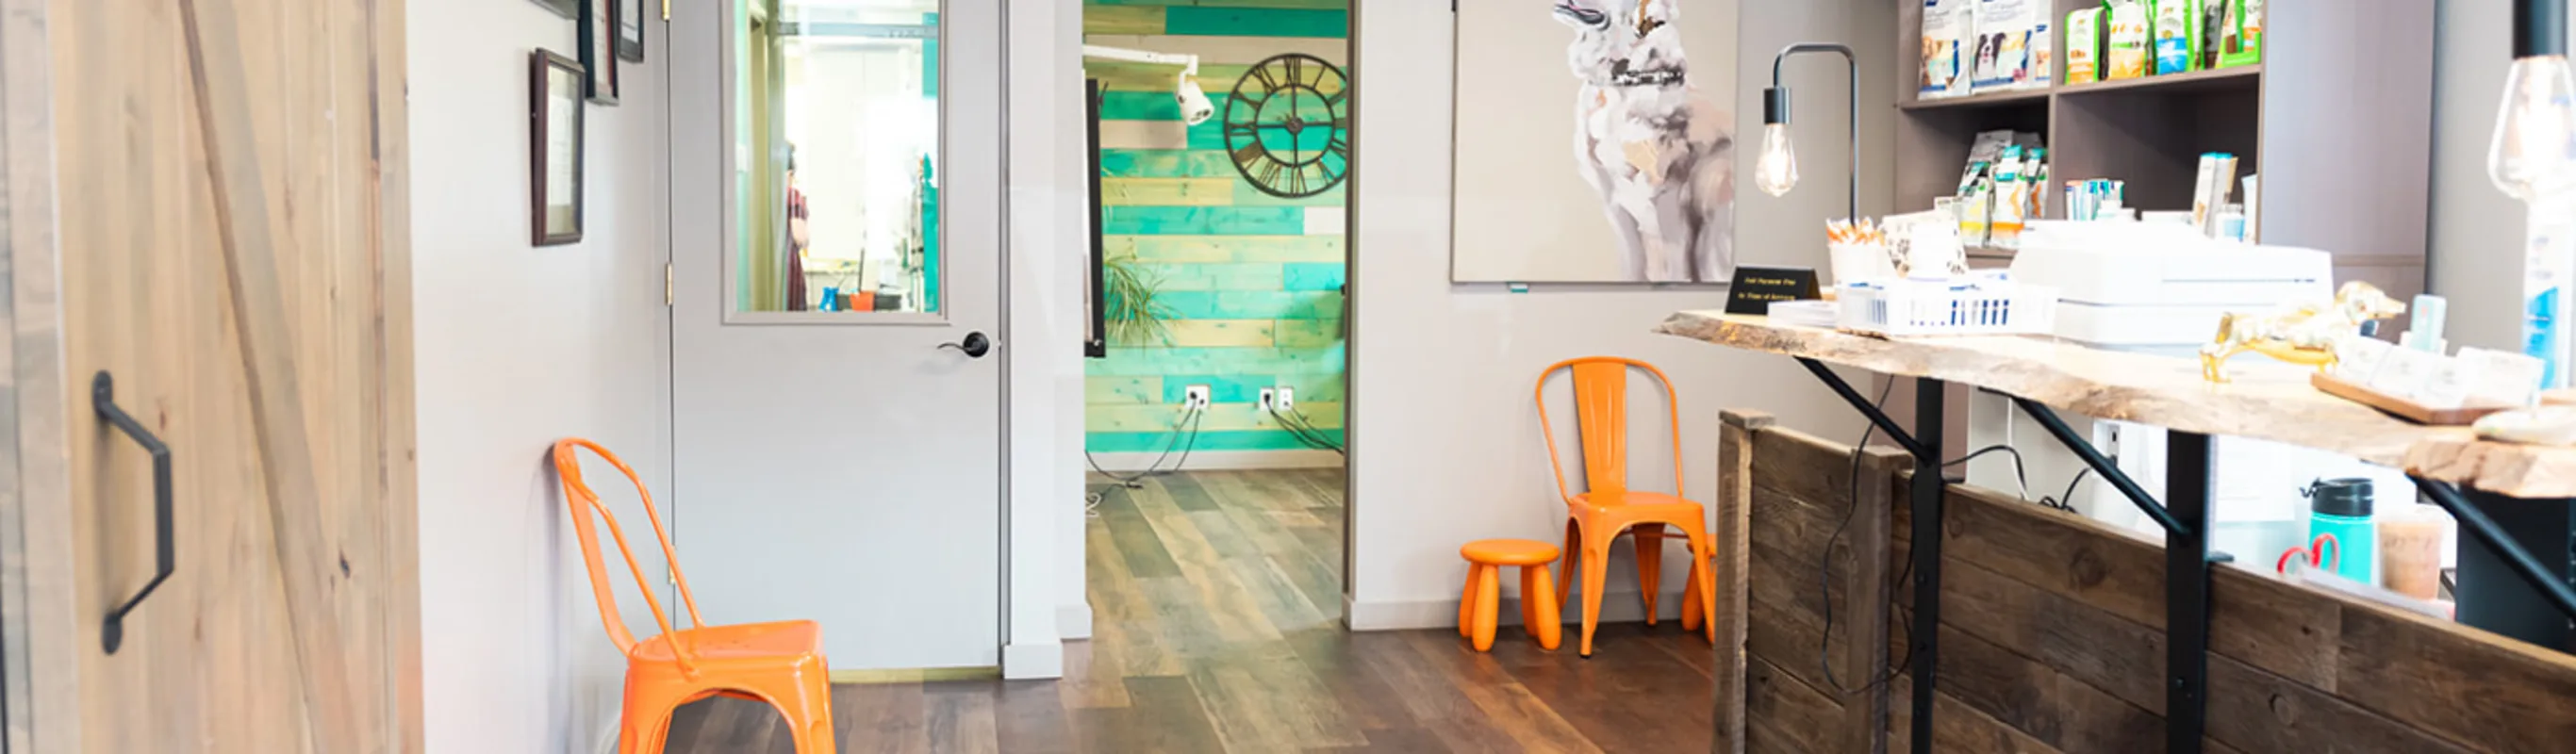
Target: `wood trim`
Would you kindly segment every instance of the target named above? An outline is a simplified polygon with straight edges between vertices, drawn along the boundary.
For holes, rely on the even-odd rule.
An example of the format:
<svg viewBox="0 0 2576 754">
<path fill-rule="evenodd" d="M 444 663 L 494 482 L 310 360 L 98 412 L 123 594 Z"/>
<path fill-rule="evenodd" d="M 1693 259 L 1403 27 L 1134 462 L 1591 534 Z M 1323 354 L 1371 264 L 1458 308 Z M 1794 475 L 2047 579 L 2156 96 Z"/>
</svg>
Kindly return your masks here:
<svg viewBox="0 0 2576 754">
<path fill-rule="evenodd" d="M 1751 505 L 1754 432 L 1770 427 L 1776 419 L 1765 412 L 1722 410 L 1713 545 L 1716 555 L 1712 571 L 1715 582 L 1715 637 L 1716 647 L 1713 752 L 1740 752 L 1745 750 L 1748 591 L 1749 515 Z"/>
<path fill-rule="evenodd" d="M 383 474 L 378 493 L 386 518 L 394 522 L 418 522 L 417 420 L 409 138 L 407 0 L 359 0 L 373 40 L 367 60 L 372 118 L 368 128 L 375 137 L 374 213 L 379 224 L 371 235 L 380 314 L 375 335 L 382 364 L 375 398 L 377 449 Z M 379 675 L 390 683 L 381 697 L 393 706 L 397 751 L 418 754 L 425 751 L 425 704 L 419 538 L 416 524 L 392 527 L 410 536 L 393 536 L 384 543 L 385 645 L 391 647 L 392 672 Z"/>
<path fill-rule="evenodd" d="M 1878 619 L 1890 599 L 1890 549 L 1864 544 L 1886 542 L 1892 536 L 1890 511 L 1907 499 L 1896 491 L 1894 470 L 1912 467 L 1912 458 L 1903 452 L 1872 447 L 1865 452 L 1860 463 L 1860 479 L 1848 517 L 1849 571 L 1843 583 L 1841 614 L 1848 616 L 1843 640 L 1844 666 L 1852 676 L 1845 682 L 1862 686 L 1858 694 L 1844 698 L 1846 751 L 1867 754 L 1885 754 L 1888 750 L 1887 729 L 1890 697 L 1883 683 L 1873 683 L 1882 675 L 1890 675 L 1889 621 Z"/>
<path fill-rule="evenodd" d="M 7 620 L 0 649 L 0 692 L 7 696 L 6 744 L 11 751 L 80 751 L 80 655 L 70 644 L 96 635 L 81 629 L 74 589 L 73 518 L 68 454 L 27 450 L 67 447 L 66 425 L 71 398 L 65 388 L 61 267 L 55 215 L 52 55 L 48 0 L 0 0 L 0 161 L 5 161 L 6 200 L 0 203 L 0 239 L 6 242 L 6 307 L 0 307 L 1 354 L 7 359 L 10 399 L 0 405 L 6 429 L 0 464 L 0 516 L 21 538 L 0 543 L 0 612 Z"/>
</svg>

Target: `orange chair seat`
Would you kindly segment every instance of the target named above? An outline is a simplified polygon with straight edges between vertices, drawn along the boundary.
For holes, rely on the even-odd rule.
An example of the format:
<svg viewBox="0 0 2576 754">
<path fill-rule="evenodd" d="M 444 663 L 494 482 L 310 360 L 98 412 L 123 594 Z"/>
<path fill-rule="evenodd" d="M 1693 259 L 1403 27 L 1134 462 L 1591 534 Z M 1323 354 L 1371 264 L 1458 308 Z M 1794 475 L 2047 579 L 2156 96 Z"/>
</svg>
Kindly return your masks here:
<svg viewBox="0 0 2576 754">
<path fill-rule="evenodd" d="M 708 626 L 677 631 L 694 660 L 702 664 L 719 664 L 731 661 L 789 659 L 822 655 L 820 624 L 806 619 L 752 624 Z M 677 655 L 672 651 L 670 634 L 639 641 L 629 655 L 631 660 L 657 662 L 677 662 Z"/>
<path fill-rule="evenodd" d="M 1605 511 L 1610 509 L 1632 520 L 1656 519 L 1666 514 L 1678 513 L 1697 518 L 1704 509 L 1700 504 L 1671 494 L 1645 491 L 1592 491 L 1572 495 L 1574 504 Z"/>
<path fill-rule="evenodd" d="M 1489 539 L 1471 542 L 1461 548 L 1461 556 L 1474 563 L 1502 566 L 1529 566 L 1553 563 L 1561 553 L 1558 547 L 1537 541 L 1517 539 Z"/>
</svg>

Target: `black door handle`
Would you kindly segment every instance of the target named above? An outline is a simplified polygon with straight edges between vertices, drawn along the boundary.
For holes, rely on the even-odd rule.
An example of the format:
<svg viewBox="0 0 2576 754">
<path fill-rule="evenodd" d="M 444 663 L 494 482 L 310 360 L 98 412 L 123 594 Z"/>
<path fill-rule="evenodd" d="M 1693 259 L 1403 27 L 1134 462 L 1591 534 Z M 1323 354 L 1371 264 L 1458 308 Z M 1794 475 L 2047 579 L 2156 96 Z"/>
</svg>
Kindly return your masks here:
<svg viewBox="0 0 2576 754">
<path fill-rule="evenodd" d="M 105 616 L 102 635 L 103 647 L 106 654 L 114 654 L 121 646 L 124 619 L 175 572 L 172 459 L 168 446 L 114 403 L 112 376 L 102 369 L 95 377 L 93 383 L 93 405 L 96 413 L 132 439 L 150 454 L 153 464 L 155 496 L 157 574 L 138 592 Z"/>
<path fill-rule="evenodd" d="M 939 347 L 959 350 L 970 358 L 981 358 L 991 351 L 991 342 L 981 331 L 970 331 L 959 343 L 941 343 Z"/>
</svg>

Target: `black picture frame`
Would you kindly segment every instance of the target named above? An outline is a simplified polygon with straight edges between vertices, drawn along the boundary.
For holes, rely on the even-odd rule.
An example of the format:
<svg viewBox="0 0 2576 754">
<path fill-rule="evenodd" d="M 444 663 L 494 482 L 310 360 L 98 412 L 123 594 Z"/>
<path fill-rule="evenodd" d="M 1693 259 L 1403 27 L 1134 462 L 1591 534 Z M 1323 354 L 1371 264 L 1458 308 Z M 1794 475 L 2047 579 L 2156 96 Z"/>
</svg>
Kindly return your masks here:
<svg viewBox="0 0 2576 754">
<path fill-rule="evenodd" d="M 577 18 L 582 0 L 530 0 L 533 2 L 566 18 Z"/>
<path fill-rule="evenodd" d="M 577 60 L 540 48 L 530 55 L 530 223 L 532 244 L 540 247 L 576 243 L 582 239 L 586 221 L 584 163 L 586 110 L 580 90 L 589 76 Z M 559 222 L 556 208 L 564 204 L 548 202 L 554 193 L 557 167 L 564 164 L 571 186 L 566 193 L 569 206 Z"/>
<path fill-rule="evenodd" d="M 590 102 L 606 105 L 618 104 L 620 88 L 619 69 L 615 48 L 617 36 L 618 0 L 579 0 L 580 4 L 580 62 L 587 72 L 585 79 L 585 95 Z"/>
<path fill-rule="evenodd" d="M 616 47 L 618 57 L 625 61 L 640 63 L 645 60 L 646 10 L 656 0 L 617 0 L 618 11 L 616 15 L 618 28 Z"/>
</svg>

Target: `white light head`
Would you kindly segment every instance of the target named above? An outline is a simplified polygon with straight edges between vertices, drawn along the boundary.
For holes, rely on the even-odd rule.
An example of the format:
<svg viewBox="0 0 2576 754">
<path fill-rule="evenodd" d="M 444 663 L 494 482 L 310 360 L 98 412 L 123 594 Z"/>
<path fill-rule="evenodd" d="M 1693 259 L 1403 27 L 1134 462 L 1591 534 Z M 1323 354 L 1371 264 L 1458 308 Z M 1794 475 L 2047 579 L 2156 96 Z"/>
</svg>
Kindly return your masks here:
<svg viewBox="0 0 2576 754">
<path fill-rule="evenodd" d="M 1212 102 L 1191 76 L 1184 74 L 1178 80 L 1175 90 L 1175 96 L 1184 124 L 1194 126 L 1202 123 L 1213 117 L 1215 108 Z"/>
</svg>

